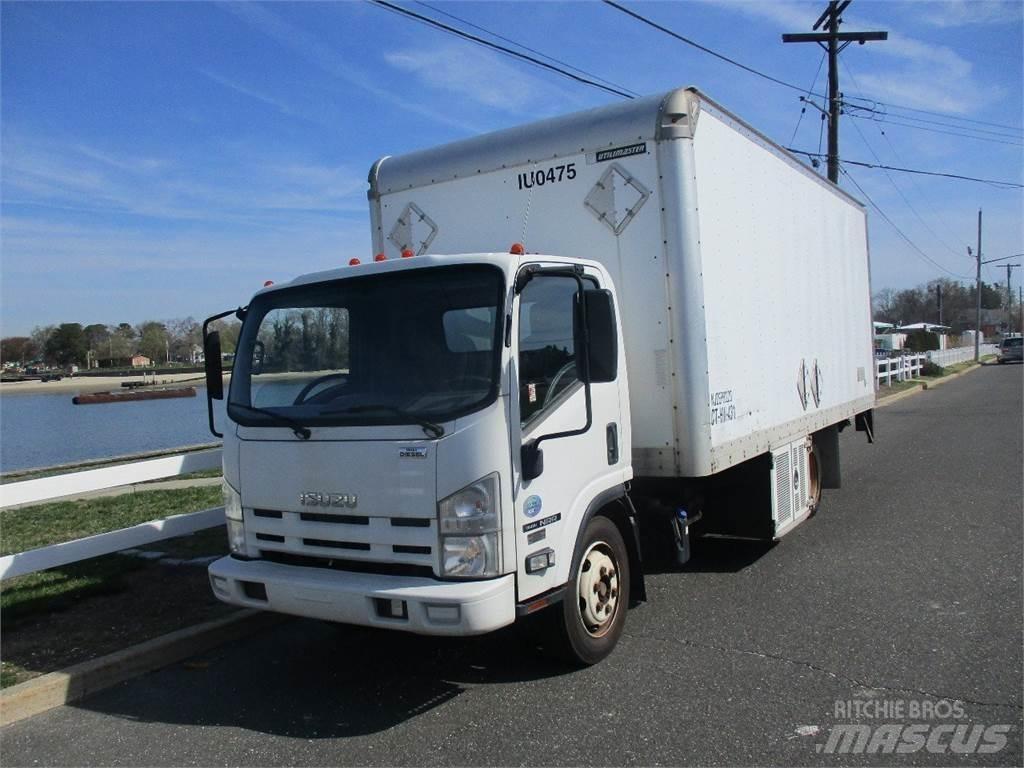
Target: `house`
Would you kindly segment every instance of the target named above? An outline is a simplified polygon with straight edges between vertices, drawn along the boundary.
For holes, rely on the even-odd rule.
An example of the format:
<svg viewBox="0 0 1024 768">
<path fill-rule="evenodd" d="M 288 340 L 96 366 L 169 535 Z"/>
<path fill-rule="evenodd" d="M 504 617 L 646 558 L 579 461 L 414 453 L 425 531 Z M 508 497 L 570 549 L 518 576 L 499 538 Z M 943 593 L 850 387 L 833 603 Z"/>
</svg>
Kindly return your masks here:
<svg viewBox="0 0 1024 768">
<path fill-rule="evenodd" d="M 918 322 L 900 326 L 894 329 L 896 333 L 909 334 L 918 331 L 923 331 L 933 333 L 938 337 L 939 345 L 939 350 L 944 350 L 949 346 L 947 342 L 948 338 L 947 334 L 950 330 L 949 326 L 935 324 L 924 322 Z"/>
<path fill-rule="evenodd" d="M 151 359 L 141 354 L 136 354 L 131 357 L 130 360 L 131 367 L 135 368 L 150 367 L 152 363 Z"/>
<path fill-rule="evenodd" d="M 902 349 L 906 338 L 906 333 L 897 333 L 893 324 L 877 321 L 873 322 L 874 340 L 874 346 L 876 350 L 895 351 Z"/>
</svg>

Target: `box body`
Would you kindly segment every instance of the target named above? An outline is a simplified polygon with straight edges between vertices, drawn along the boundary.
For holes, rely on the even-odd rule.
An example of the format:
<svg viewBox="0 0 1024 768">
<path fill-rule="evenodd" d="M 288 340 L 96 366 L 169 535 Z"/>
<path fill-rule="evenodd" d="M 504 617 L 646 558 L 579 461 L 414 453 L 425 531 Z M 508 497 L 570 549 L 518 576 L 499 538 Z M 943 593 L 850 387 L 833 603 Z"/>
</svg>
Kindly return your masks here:
<svg viewBox="0 0 1024 768">
<path fill-rule="evenodd" d="M 528 252 L 599 260 L 617 284 L 630 386 L 633 467 L 637 477 L 698 477 L 712 474 L 868 410 L 875 403 L 866 218 L 863 206 L 695 89 L 680 90 L 506 130 L 399 157 L 382 158 L 370 171 L 370 206 L 375 250 L 396 258 L 405 247 L 419 254 L 504 251 L 521 242 Z"/>
</svg>

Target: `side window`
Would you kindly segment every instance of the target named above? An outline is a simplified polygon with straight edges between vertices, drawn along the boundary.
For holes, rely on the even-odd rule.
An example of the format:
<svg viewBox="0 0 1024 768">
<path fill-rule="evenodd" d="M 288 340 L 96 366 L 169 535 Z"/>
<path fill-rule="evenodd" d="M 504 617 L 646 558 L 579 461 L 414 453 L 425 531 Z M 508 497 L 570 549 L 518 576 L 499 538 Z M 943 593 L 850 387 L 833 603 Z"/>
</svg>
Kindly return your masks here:
<svg viewBox="0 0 1024 768">
<path fill-rule="evenodd" d="M 521 422 L 524 426 L 552 407 L 558 395 L 567 390 L 578 380 L 574 342 L 574 307 L 577 284 L 574 279 L 567 277 L 539 276 L 527 284 L 520 297 L 519 318 L 519 386 Z"/>
</svg>

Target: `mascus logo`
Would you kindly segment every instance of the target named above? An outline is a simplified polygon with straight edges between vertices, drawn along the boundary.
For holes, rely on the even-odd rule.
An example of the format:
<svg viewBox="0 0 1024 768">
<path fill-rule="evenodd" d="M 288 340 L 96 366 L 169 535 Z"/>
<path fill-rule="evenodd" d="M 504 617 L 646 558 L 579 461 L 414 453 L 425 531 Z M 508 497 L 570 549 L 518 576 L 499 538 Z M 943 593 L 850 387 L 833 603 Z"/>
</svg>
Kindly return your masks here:
<svg viewBox="0 0 1024 768">
<path fill-rule="evenodd" d="M 355 508 L 357 505 L 357 495 L 353 494 L 336 494 L 312 492 L 303 492 L 299 494 L 299 504 L 305 506 L 340 507 Z"/>
</svg>

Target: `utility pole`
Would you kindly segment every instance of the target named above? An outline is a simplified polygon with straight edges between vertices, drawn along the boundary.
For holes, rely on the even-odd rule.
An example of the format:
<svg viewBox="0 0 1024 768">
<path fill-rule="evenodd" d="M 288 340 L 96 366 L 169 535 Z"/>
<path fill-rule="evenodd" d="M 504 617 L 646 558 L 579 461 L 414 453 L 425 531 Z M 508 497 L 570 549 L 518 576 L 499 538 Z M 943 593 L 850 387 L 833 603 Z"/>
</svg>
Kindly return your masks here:
<svg viewBox="0 0 1024 768">
<path fill-rule="evenodd" d="M 938 319 L 938 324 L 942 326 L 943 320 L 942 288 L 942 283 L 938 283 L 936 286 L 937 303 Z"/>
<path fill-rule="evenodd" d="M 976 325 L 974 351 L 974 361 L 979 363 L 980 359 L 981 310 L 981 272 L 982 254 L 981 250 L 982 240 L 982 210 L 978 210 L 977 249 L 976 296 L 977 303 L 976 310 Z"/>
<path fill-rule="evenodd" d="M 839 88 L 838 56 L 852 41 L 862 45 L 868 41 L 887 41 L 887 32 L 883 31 L 839 33 L 839 27 L 842 22 L 841 15 L 853 0 L 830 0 L 828 8 L 824 11 L 812 27 L 815 33 L 787 33 L 782 36 L 783 43 L 816 43 L 827 52 L 829 61 L 828 82 L 828 152 L 827 159 L 828 177 L 831 182 L 838 184 L 839 170 L 839 117 L 842 111 L 842 95 Z M 816 32 L 824 25 L 828 32 Z"/>
<path fill-rule="evenodd" d="M 1007 291 L 1007 327 L 1008 331 L 1013 328 L 1012 311 L 1012 298 L 1011 279 L 1012 269 L 1021 266 L 1021 264 L 1007 264 L 1001 266 L 1005 267 L 1007 271 L 1007 281 L 1006 285 Z"/>
</svg>

